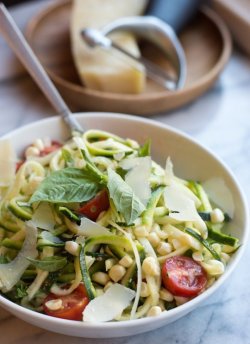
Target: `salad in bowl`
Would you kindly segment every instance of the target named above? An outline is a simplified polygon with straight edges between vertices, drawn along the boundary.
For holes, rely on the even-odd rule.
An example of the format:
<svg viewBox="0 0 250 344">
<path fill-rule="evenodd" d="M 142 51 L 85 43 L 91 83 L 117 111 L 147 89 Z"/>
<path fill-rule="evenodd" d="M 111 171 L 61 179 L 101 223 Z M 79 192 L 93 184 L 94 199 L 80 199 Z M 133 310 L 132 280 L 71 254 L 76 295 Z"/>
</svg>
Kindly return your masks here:
<svg viewBox="0 0 250 344">
<path fill-rule="evenodd" d="M 141 145 L 135 140 L 124 138 L 102 130 L 88 130 L 83 135 L 77 134 L 69 141 L 59 142 L 47 137 L 38 138 L 27 147 L 21 160 L 13 165 L 13 150 L 9 140 L 4 140 L 0 143 L 9 153 L 10 158 L 6 165 L 2 182 L 0 224 L 1 231 L 0 266 L 0 287 L 2 295 L 22 306 L 50 316 L 64 319 L 89 322 L 121 321 L 156 316 L 188 302 L 205 291 L 222 275 L 231 256 L 239 247 L 238 238 L 223 232 L 224 227 L 231 221 L 234 206 L 230 193 L 222 179 L 214 178 L 204 182 L 182 179 L 175 175 L 171 156 L 166 158 L 166 166 L 160 166 L 151 158 L 150 139 Z M 219 188 L 228 197 L 224 203 L 215 195 Z"/>
</svg>

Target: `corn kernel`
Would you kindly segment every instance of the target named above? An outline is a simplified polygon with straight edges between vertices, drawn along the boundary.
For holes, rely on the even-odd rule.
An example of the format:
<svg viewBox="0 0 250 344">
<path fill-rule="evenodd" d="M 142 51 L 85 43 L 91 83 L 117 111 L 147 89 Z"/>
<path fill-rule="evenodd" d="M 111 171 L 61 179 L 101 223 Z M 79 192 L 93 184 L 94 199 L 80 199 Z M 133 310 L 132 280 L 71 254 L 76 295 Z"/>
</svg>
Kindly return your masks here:
<svg viewBox="0 0 250 344">
<path fill-rule="evenodd" d="M 118 264 L 117 264 L 113 266 L 112 266 L 110 270 L 109 271 L 109 277 L 115 282 L 117 282 L 122 279 L 122 278 L 125 274 L 126 273 L 126 269 L 122 266 Z"/>
<path fill-rule="evenodd" d="M 164 256 L 162 255 L 166 255 L 169 254 L 172 250 L 172 245 L 168 243 L 164 242 L 160 242 L 160 243 L 157 247 L 157 251 L 160 255 Z"/>
<path fill-rule="evenodd" d="M 157 316 L 162 313 L 161 307 L 157 306 L 153 306 L 149 311 L 148 310 L 147 317 L 150 317 Z"/>
<path fill-rule="evenodd" d="M 133 260 L 130 256 L 126 255 L 119 261 L 119 264 L 126 268 L 130 267 L 132 265 L 133 261 Z"/>
<path fill-rule="evenodd" d="M 49 310 L 54 311 L 58 310 L 62 308 L 62 299 L 58 298 L 60 299 L 53 299 L 46 302 L 45 305 Z"/>
<path fill-rule="evenodd" d="M 165 288 L 161 288 L 159 293 L 160 297 L 160 299 L 161 299 L 168 302 L 172 302 L 174 300 L 174 296 L 167 290 Z"/>
<path fill-rule="evenodd" d="M 203 261 L 204 258 L 203 257 L 202 252 L 198 251 L 196 251 L 192 253 L 192 257 L 195 261 L 199 262 Z"/>
<path fill-rule="evenodd" d="M 112 258 L 110 258 L 106 260 L 105 263 L 105 270 L 107 271 L 111 269 L 113 265 L 114 266 L 116 263 L 116 259 Z"/>
<path fill-rule="evenodd" d="M 221 223 L 223 222 L 225 218 L 223 213 L 220 208 L 216 208 L 212 210 L 210 214 L 212 224 L 213 223 Z"/>
<path fill-rule="evenodd" d="M 78 243 L 77 243 L 73 241 L 66 241 L 65 246 L 65 250 L 69 253 L 74 256 L 78 256 L 79 252 L 79 247 Z"/>
<path fill-rule="evenodd" d="M 176 305 L 179 306 L 183 304 L 184 304 L 189 301 L 189 299 L 185 297 L 178 296 L 174 296 L 175 302 L 176 300 Z"/>
<path fill-rule="evenodd" d="M 146 237 L 148 236 L 148 232 L 146 228 L 146 226 L 137 226 L 134 230 L 134 234 L 138 237 Z"/>
<path fill-rule="evenodd" d="M 148 236 L 148 239 L 152 246 L 154 247 L 158 246 L 160 242 L 160 238 L 158 236 L 156 232 L 150 232 Z"/>
<path fill-rule="evenodd" d="M 103 272 L 100 271 L 95 273 L 92 276 L 92 280 L 99 284 L 104 286 L 105 285 L 109 282 L 110 279 L 108 274 L 107 274 Z"/>
<path fill-rule="evenodd" d="M 143 271 L 146 275 L 157 276 L 160 274 L 160 271 L 158 263 L 154 257 L 148 257 L 146 258 L 145 258 L 142 264 L 142 269 Z"/>
</svg>

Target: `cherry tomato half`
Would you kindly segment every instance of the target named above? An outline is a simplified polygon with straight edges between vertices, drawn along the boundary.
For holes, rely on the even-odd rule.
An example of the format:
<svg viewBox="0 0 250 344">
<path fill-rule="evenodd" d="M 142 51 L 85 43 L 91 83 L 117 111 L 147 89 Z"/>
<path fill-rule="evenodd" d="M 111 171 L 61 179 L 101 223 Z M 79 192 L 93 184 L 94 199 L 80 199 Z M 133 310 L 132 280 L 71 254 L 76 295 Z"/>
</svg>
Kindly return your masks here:
<svg viewBox="0 0 250 344">
<path fill-rule="evenodd" d="M 92 199 L 86 203 L 78 210 L 79 214 L 81 214 L 85 216 L 94 221 L 96 221 L 96 220 L 101 212 L 107 210 L 109 207 L 109 200 L 107 191 L 105 189 L 100 192 Z"/>
<path fill-rule="evenodd" d="M 172 294 L 176 296 L 189 297 L 193 297 L 198 295 L 204 288 L 207 282 L 207 276 L 205 271 L 202 266 L 191 258 L 183 256 L 176 256 L 169 258 L 167 258 L 163 265 L 162 270 L 162 278 L 163 284 Z"/>
<path fill-rule="evenodd" d="M 57 150 L 62 147 L 62 144 L 56 141 L 52 141 L 52 142 L 51 146 L 46 147 L 40 152 L 40 156 L 42 157 L 51 153 Z"/>
<path fill-rule="evenodd" d="M 59 318 L 71 320 L 82 320 L 82 313 L 89 301 L 88 297 L 86 296 L 86 292 L 83 284 L 80 284 L 72 293 L 68 295 L 60 296 L 50 293 L 45 299 L 43 305 L 43 310 L 47 315 Z M 51 310 L 46 306 L 46 302 L 51 300 L 55 300 L 60 298 L 62 301 L 62 307 L 57 310 Z"/>
</svg>

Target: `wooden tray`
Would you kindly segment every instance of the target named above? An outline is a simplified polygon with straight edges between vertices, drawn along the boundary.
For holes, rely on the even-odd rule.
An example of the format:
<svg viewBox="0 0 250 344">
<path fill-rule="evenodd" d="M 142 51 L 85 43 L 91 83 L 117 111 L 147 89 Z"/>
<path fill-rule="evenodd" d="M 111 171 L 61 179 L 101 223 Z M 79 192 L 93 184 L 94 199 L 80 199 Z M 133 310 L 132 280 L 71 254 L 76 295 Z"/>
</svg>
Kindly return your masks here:
<svg viewBox="0 0 250 344">
<path fill-rule="evenodd" d="M 231 50 L 231 39 L 227 29 L 222 20 L 210 9 L 204 8 L 199 12 L 196 19 L 181 33 L 180 38 L 186 55 L 188 72 L 185 87 L 179 91 L 172 92 L 162 89 L 149 80 L 145 92 L 139 95 L 107 93 L 88 89 L 81 85 L 71 56 L 69 30 L 69 25 L 71 6 L 71 1 L 67 0 L 56 3 L 37 14 L 27 25 L 26 36 L 31 46 L 54 82 L 65 100 L 73 111 L 104 111 L 130 113 L 140 115 L 149 115 L 177 108 L 193 100 L 209 89 L 218 77 L 230 56 Z M 143 45 L 143 55 L 150 57 L 164 68 L 168 68 L 168 63 L 160 51 L 151 49 L 149 45 Z"/>
</svg>

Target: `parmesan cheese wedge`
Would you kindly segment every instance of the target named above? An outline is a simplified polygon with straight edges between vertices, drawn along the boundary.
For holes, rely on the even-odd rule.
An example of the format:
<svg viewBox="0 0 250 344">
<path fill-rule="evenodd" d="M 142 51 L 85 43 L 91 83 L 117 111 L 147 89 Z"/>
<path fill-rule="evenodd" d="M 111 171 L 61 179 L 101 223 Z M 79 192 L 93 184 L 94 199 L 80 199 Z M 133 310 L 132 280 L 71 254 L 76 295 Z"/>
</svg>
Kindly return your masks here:
<svg viewBox="0 0 250 344">
<path fill-rule="evenodd" d="M 139 157 L 137 158 L 129 158 L 121 161 L 120 165 L 123 169 L 127 169 L 130 171 L 126 174 L 125 179 L 126 183 L 132 188 L 135 194 L 145 206 L 146 206 L 151 195 L 150 182 L 149 183 L 152 162 L 150 157 Z"/>
<path fill-rule="evenodd" d="M 135 292 L 132 290 L 123 286 L 123 285 L 117 283 L 110 286 L 104 294 L 96 298 L 89 302 L 85 309 L 83 313 L 83 321 L 90 322 L 103 322 L 112 320 L 121 315 L 124 309 L 127 308 L 135 296 Z"/>
<path fill-rule="evenodd" d="M 164 201 L 166 206 L 170 211 L 169 217 L 174 219 L 180 222 L 193 222 L 198 230 L 199 230 L 201 234 L 205 239 L 207 236 L 207 228 L 205 223 L 200 216 L 197 211 L 194 201 L 187 196 L 187 194 L 183 193 L 179 186 L 175 184 L 165 187 L 164 196 Z"/>
<path fill-rule="evenodd" d="M 54 217 L 53 212 L 49 204 L 45 202 L 41 202 L 38 207 L 34 213 L 32 217 L 32 221 L 33 225 L 37 227 L 48 231 L 52 231 L 54 228 L 56 224 L 55 218 Z"/>
<path fill-rule="evenodd" d="M 230 190 L 223 179 L 218 177 L 214 177 L 202 183 L 202 185 L 205 191 L 208 195 L 210 199 L 211 200 L 224 211 L 232 218 L 233 218 L 235 209 L 235 207 L 232 194 Z"/>
<path fill-rule="evenodd" d="M 2 139 L 4 140 L 0 140 L 0 187 L 8 187 L 11 183 L 13 180 L 15 176 L 15 172 L 16 156 L 15 152 L 10 140 L 8 139 Z"/>
<path fill-rule="evenodd" d="M 80 35 L 80 31 L 86 27 L 98 29 L 110 22 L 116 19 L 127 16 L 140 15 L 145 8 L 148 0 L 128 0 L 124 1 L 118 0 L 74 0 L 73 4 L 70 29 L 71 33 L 71 42 L 74 61 L 80 78 L 83 84 L 92 89 L 109 92 L 122 93 L 140 93 L 144 89 L 145 81 L 145 71 L 143 65 L 135 63 L 125 56 L 121 58 L 115 55 L 116 53 L 113 48 L 106 51 L 99 47 L 91 48 L 83 41 Z M 136 56 L 140 55 L 139 49 L 135 39 L 131 34 L 123 32 L 111 34 L 111 38 L 125 49 Z"/>
<path fill-rule="evenodd" d="M 97 223 L 92 221 L 87 218 L 83 217 L 81 220 L 81 223 L 78 230 L 77 234 L 80 235 L 88 237 L 95 236 L 112 235 L 112 233 L 106 228 L 102 226 Z"/>
</svg>

